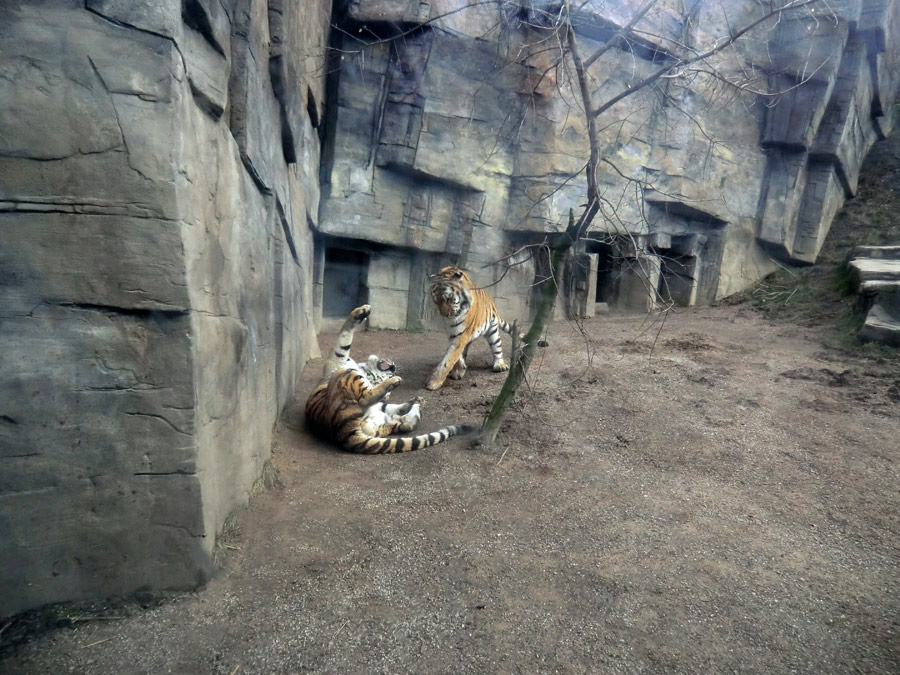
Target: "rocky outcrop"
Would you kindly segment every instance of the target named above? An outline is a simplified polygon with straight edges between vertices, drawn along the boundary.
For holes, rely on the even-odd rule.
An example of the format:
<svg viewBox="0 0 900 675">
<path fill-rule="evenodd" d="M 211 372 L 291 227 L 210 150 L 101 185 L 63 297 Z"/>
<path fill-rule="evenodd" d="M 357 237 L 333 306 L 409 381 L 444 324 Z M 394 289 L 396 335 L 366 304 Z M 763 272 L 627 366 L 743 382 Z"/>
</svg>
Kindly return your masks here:
<svg viewBox="0 0 900 675">
<path fill-rule="evenodd" d="M 0 4 L 0 101 L 0 278 L 0 568 L 0 616 L 43 603 L 127 593 L 139 588 L 191 588 L 209 575 L 216 534 L 231 509 L 244 502 L 270 453 L 272 427 L 307 358 L 315 352 L 312 276 L 313 244 L 309 225 L 318 214 L 319 123 L 324 99 L 323 64 L 331 2 L 282 3 L 257 0 L 168 0 L 148 2 L 45 0 Z"/>
<path fill-rule="evenodd" d="M 329 117 L 334 142 L 323 158 L 323 197 L 319 227 L 324 248 L 356 249 L 359 297 L 398 308 L 374 319 L 386 327 L 438 325 L 423 288 L 426 275 L 447 262 L 461 262 L 496 295 L 502 311 L 510 316 L 527 317 L 538 269 L 521 250 L 564 225 L 569 210 L 586 202 L 582 170 L 587 157 L 584 122 L 570 76 L 547 29 L 558 3 L 540 0 L 463 7 L 463 1 L 353 0 L 343 19 L 342 58 Z M 798 265 L 814 262 L 836 210 L 855 193 L 860 163 L 873 142 L 890 131 L 900 75 L 900 4 L 886 0 L 846 0 L 828 5 L 828 17 L 808 12 L 784 15 L 715 59 L 716 72 L 681 73 L 616 105 L 599 119 L 606 161 L 602 172 L 603 212 L 564 285 L 570 307 L 583 314 L 589 285 L 595 299 L 619 308 L 644 310 L 660 303 L 697 304 L 738 291 L 776 268 L 775 259 Z M 699 49 L 758 17 L 759 3 L 659 3 L 626 39 L 615 44 L 590 69 L 598 101 L 629 88 L 687 49 Z M 586 3 L 574 20 L 576 34 L 586 55 L 606 44 L 643 2 Z M 383 286 L 373 275 L 386 263 L 410 281 L 402 304 L 403 288 Z M 322 279 L 329 295 L 327 258 Z"/>
<path fill-rule="evenodd" d="M 861 161 L 877 138 L 884 138 L 893 125 L 893 106 L 900 83 L 900 5 L 890 0 L 870 0 L 841 3 L 839 22 L 818 22 L 812 19 L 781 22 L 770 44 L 775 59 L 788 65 L 773 78 L 775 86 L 787 91 L 772 104 L 767 114 L 763 145 L 768 151 L 768 163 L 764 183 L 764 204 L 760 220 L 759 241 L 769 250 L 786 261 L 814 263 L 834 216 L 846 199 L 855 196 Z M 811 62 L 823 64 L 813 73 L 809 74 Z M 809 35 L 813 35 L 813 49 L 807 48 Z"/>
</svg>

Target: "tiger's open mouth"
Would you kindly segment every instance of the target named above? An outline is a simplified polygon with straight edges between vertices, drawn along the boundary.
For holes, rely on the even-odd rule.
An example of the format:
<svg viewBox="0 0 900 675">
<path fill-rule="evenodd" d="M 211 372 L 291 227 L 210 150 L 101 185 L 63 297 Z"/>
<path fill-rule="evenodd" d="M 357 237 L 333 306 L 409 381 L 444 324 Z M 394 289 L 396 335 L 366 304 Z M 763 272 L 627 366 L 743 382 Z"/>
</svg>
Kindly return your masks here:
<svg viewBox="0 0 900 675">
<path fill-rule="evenodd" d="M 387 359 L 381 359 L 378 363 L 377 367 L 380 371 L 385 372 L 395 372 L 395 364 L 391 360 Z"/>
</svg>

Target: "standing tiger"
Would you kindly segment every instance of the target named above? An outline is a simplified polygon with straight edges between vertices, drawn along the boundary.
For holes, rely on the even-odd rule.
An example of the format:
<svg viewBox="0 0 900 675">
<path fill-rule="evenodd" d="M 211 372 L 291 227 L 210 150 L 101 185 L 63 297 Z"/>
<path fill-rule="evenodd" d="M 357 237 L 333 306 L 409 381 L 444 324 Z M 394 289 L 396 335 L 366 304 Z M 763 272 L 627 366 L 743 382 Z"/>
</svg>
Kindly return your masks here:
<svg viewBox="0 0 900 675">
<path fill-rule="evenodd" d="M 465 357 L 471 343 L 484 335 L 492 351 L 494 372 L 503 372 L 509 369 L 503 358 L 500 329 L 512 335 L 512 327 L 502 319 L 493 300 L 487 291 L 477 288 L 467 273 L 449 265 L 430 277 L 430 289 L 432 298 L 442 316 L 450 320 L 450 344 L 446 353 L 428 380 L 426 389 L 435 390 L 441 387 L 448 376 L 452 379 L 461 379 L 466 371 Z M 538 346 L 546 346 L 543 340 Z"/>
<path fill-rule="evenodd" d="M 364 305 L 353 310 L 341 328 L 334 347 L 325 364 L 324 378 L 311 394 L 306 403 L 305 413 L 308 427 L 320 436 L 336 443 L 345 450 L 358 453 L 381 454 L 418 450 L 444 441 L 453 436 L 470 432 L 470 426 L 451 425 L 434 432 L 411 437 L 385 438 L 391 434 L 407 433 L 415 429 L 421 418 L 421 397 L 414 397 L 402 404 L 388 404 L 386 400 L 390 392 L 400 384 L 401 378 L 395 374 L 396 366 L 391 360 L 372 355 L 364 363 L 356 363 L 349 355 L 355 330 L 370 315 L 370 305 Z"/>
</svg>

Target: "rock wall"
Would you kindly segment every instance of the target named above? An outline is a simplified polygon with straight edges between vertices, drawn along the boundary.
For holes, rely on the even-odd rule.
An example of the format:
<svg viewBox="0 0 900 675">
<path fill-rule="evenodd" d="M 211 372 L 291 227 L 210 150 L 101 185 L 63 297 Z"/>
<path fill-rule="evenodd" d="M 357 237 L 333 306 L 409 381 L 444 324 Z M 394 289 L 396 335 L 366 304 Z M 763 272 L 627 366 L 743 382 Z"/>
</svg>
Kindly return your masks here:
<svg viewBox="0 0 900 675">
<path fill-rule="evenodd" d="M 272 429 L 305 361 L 317 351 L 314 332 L 312 225 L 318 214 L 319 129 L 325 95 L 324 60 L 331 1 L 288 3 L 277 0 L 161 0 L 157 2 L 110 0 L 46 0 L 0 5 L 0 241 L 0 569 L 0 616 L 49 602 L 107 596 L 146 588 L 186 588 L 202 582 L 210 572 L 216 535 L 230 511 L 244 502 L 270 454 Z"/>
<path fill-rule="evenodd" d="M 361 258 L 357 295 L 373 303 L 375 324 L 391 328 L 439 325 L 425 293 L 427 275 L 448 262 L 460 262 L 495 295 L 504 314 L 527 318 L 538 269 L 520 250 L 563 226 L 569 209 L 586 203 L 583 174 L 588 149 L 580 102 L 549 28 L 560 4 L 547 0 L 467 5 L 463 0 L 352 0 L 343 18 L 341 65 L 329 116 L 331 142 L 323 157 L 323 198 L 319 228 L 324 248 L 355 248 Z M 690 69 L 624 100 L 599 117 L 605 159 L 600 182 L 605 201 L 591 237 L 581 248 L 590 271 L 583 282 L 575 264 L 565 286 L 570 305 L 579 303 L 576 285 L 588 284 L 595 299 L 629 310 L 671 301 L 683 305 L 709 302 L 739 290 L 776 268 L 775 258 L 791 264 L 813 263 L 837 208 L 855 192 L 860 162 L 873 142 L 890 130 L 900 74 L 899 4 L 888 0 L 844 0 L 770 21 L 713 60 L 717 74 Z M 606 100 L 638 82 L 689 49 L 704 50 L 718 38 L 760 17 L 760 3 L 660 2 L 629 35 L 590 67 L 596 102 Z M 573 25 L 585 57 L 604 45 L 643 3 L 593 1 L 580 6 Z M 386 257 L 400 273 L 387 285 L 378 270 Z"/>
<path fill-rule="evenodd" d="M 464 0 L 342 0 L 336 3 L 342 27 L 330 36 L 331 0 L 36 0 L 0 3 L 0 490 L 0 616 L 49 602 L 196 585 L 209 575 L 216 534 L 230 511 L 243 502 L 269 456 L 272 427 L 306 360 L 318 352 L 314 334 L 322 315 L 340 317 L 361 301 L 374 304 L 373 326 L 421 328 L 440 325 L 426 291 L 428 275 L 448 263 L 464 265 L 492 293 L 508 319 L 527 317 L 543 266 L 524 251 L 564 225 L 569 209 L 584 204 L 585 131 L 571 77 L 547 31 L 559 3 L 548 0 L 467 4 Z M 643 310 L 660 302 L 703 303 L 733 292 L 774 269 L 773 256 L 794 264 L 813 262 L 837 207 L 855 192 L 860 161 L 873 141 L 889 132 L 900 79 L 900 3 L 884 0 L 843 0 L 827 4 L 838 16 L 789 16 L 717 59 L 718 74 L 742 84 L 736 91 L 705 72 L 681 73 L 614 106 L 600 118 L 604 156 L 602 218 L 567 266 L 564 288 L 568 310 L 590 315 L 596 303 Z M 660 1 L 635 29 L 590 67 L 598 101 L 635 84 L 686 48 L 697 48 L 758 16 L 760 4 Z M 585 55 L 607 43 L 642 2 L 593 0 L 581 6 L 574 25 Z"/>
</svg>

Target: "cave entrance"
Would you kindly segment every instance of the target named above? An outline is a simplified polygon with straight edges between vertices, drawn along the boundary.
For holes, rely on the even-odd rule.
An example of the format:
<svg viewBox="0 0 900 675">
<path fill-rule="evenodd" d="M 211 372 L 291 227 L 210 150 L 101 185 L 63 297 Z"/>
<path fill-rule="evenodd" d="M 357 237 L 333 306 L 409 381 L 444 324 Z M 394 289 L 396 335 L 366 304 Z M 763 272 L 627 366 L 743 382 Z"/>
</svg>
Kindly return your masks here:
<svg viewBox="0 0 900 675">
<path fill-rule="evenodd" d="M 597 254 L 597 264 L 595 286 L 595 303 L 613 303 L 617 296 L 618 290 L 616 269 L 619 263 L 615 248 L 608 243 L 593 241 L 587 241 L 585 248 L 587 254 Z"/>
<path fill-rule="evenodd" d="M 696 288 L 696 279 L 695 274 L 696 258 L 692 256 L 680 255 L 674 255 L 667 251 L 661 253 L 661 272 L 658 292 L 662 303 L 685 307 L 693 305 Z"/>
<path fill-rule="evenodd" d="M 333 247 L 325 248 L 325 259 L 323 279 L 323 318 L 344 318 L 355 308 L 368 302 L 367 280 L 370 257 L 368 253 L 362 251 Z"/>
</svg>

